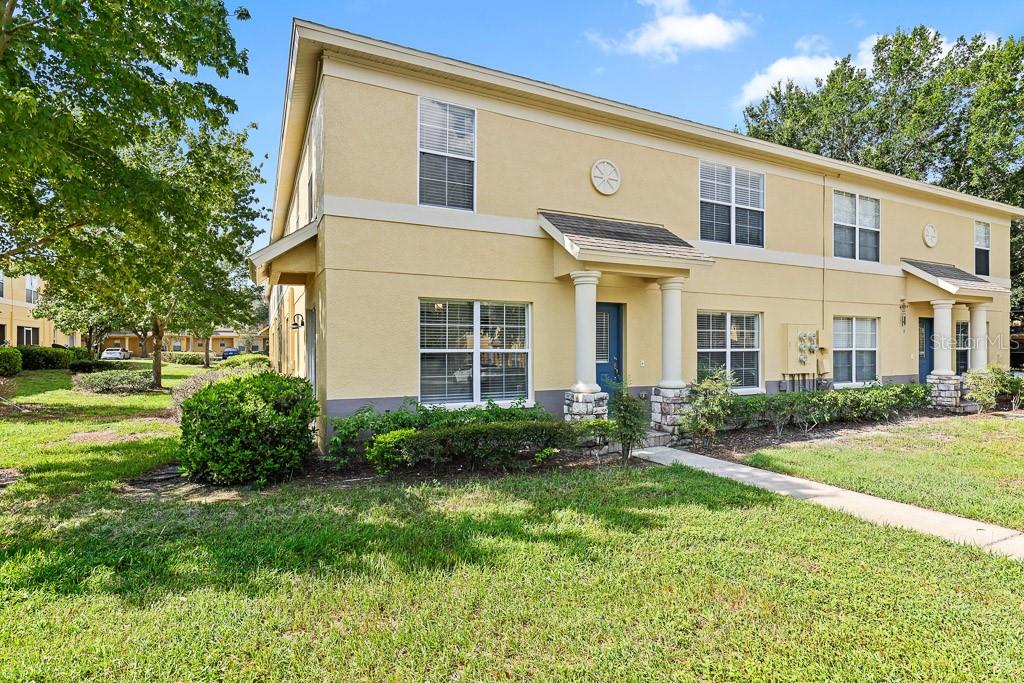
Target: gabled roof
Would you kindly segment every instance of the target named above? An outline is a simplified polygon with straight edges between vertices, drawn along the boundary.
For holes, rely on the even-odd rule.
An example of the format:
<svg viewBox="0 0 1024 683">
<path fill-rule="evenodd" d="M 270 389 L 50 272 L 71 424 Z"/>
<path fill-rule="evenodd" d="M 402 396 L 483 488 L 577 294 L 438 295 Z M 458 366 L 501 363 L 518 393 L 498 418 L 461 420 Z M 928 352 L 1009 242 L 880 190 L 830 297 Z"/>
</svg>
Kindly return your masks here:
<svg viewBox="0 0 1024 683">
<path fill-rule="evenodd" d="M 682 140 L 747 156 L 781 163 L 813 172 L 886 183 L 916 195 L 950 200 L 1015 218 L 1024 215 L 1024 209 L 783 146 L 730 131 L 481 66 L 383 41 L 300 19 L 294 19 L 286 80 L 273 212 L 272 239 L 282 232 L 310 110 L 320 76 L 320 58 L 326 54 L 332 58 L 411 74 L 415 77 L 440 80 L 454 86 L 483 90 L 494 96 L 535 105 L 661 137 Z"/>
<path fill-rule="evenodd" d="M 692 265 L 711 265 L 713 260 L 684 240 L 662 226 L 582 215 L 543 211 L 539 215 L 539 225 L 574 257 L 580 260 L 688 267 Z"/>
<path fill-rule="evenodd" d="M 267 246 L 249 255 L 249 259 L 253 272 L 259 271 L 265 264 L 317 235 L 318 231 L 319 219 L 308 224 L 271 243 Z"/>
<path fill-rule="evenodd" d="M 963 270 L 955 266 L 948 264 L 904 258 L 902 262 L 903 270 L 953 294 L 963 293 L 1002 294 L 1009 293 L 1009 289 L 991 282 L 981 277 Z"/>
</svg>

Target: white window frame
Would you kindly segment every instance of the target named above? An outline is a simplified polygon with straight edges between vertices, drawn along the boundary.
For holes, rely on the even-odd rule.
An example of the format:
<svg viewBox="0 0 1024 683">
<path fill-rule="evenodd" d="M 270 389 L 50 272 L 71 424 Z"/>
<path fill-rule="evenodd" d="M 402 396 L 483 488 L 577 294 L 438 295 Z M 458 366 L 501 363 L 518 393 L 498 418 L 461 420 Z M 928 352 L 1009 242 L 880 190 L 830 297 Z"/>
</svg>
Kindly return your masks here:
<svg viewBox="0 0 1024 683">
<path fill-rule="evenodd" d="M 707 202 L 712 204 L 725 205 L 725 203 L 715 200 L 702 198 L 700 190 L 700 167 L 698 171 L 698 235 L 699 239 L 720 244 L 730 244 L 734 246 L 758 249 L 764 249 L 767 238 L 767 177 L 764 172 L 736 166 L 716 161 L 702 159 L 698 162 L 700 166 L 709 165 L 723 166 L 730 169 L 730 199 L 728 203 L 730 211 L 730 239 L 728 243 L 717 240 L 707 240 L 700 236 L 700 203 Z M 758 211 L 762 212 L 762 245 L 742 243 L 736 243 L 736 208 Z M 738 170 L 761 177 L 761 193 L 762 205 L 758 207 L 737 203 L 736 198 L 736 170 Z"/>
<path fill-rule="evenodd" d="M 985 221 L 975 220 L 974 227 L 974 253 L 974 269 L 975 274 L 984 277 L 990 277 L 992 269 L 991 258 L 991 224 Z M 988 252 L 988 273 L 983 274 L 977 273 L 977 251 L 980 249 Z M 986 237 L 987 246 L 979 246 L 978 241 L 978 228 L 983 226 Z"/>
<path fill-rule="evenodd" d="M 0 272 L 0 299 L 4 299 L 5 283 L 5 277 L 3 273 L 4 272 Z"/>
<path fill-rule="evenodd" d="M 881 328 L 881 319 L 876 317 L 836 315 L 833 318 L 833 347 L 831 351 L 833 355 L 832 360 L 833 377 L 834 379 L 835 359 L 834 355 L 836 351 L 851 352 L 851 374 L 852 380 L 848 382 L 833 382 L 834 388 L 851 388 L 869 386 L 880 382 L 879 345 L 879 340 Z M 856 357 L 857 351 L 875 351 L 875 377 L 867 380 L 857 378 L 857 370 Z M 858 320 L 875 320 L 875 347 L 858 347 L 857 342 L 856 326 Z M 851 336 L 852 347 L 839 347 L 835 345 L 835 323 L 836 319 L 848 319 L 852 321 Z"/>
<path fill-rule="evenodd" d="M 954 340 L 953 362 L 954 370 L 958 369 L 959 364 L 958 357 L 960 351 L 967 351 L 967 370 L 970 370 L 970 352 L 972 345 L 970 326 L 969 320 L 956 320 L 953 322 Z M 959 332 L 962 325 L 966 329 L 966 333 L 962 338 Z"/>
<path fill-rule="evenodd" d="M 423 95 L 418 98 L 417 109 L 416 178 L 417 206 L 435 209 L 445 209 L 470 213 L 476 213 L 478 205 L 477 189 L 478 185 L 478 153 L 479 119 L 477 108 L 464 104 Z M 469 209 L 436 205 L 423 203 L 420 194 L 421 153 L 453 157 L 473 162 L 473 207 Z M 467 156 L 451 153 L 441 153 L 435 150 L 423 148 L 420 143 L 421 139 L 420 131 L 422 112 L 422 105 L 425 99 L 470 110 L 473 112 L 474 129 L 473 140 L 473 156 Z"/>
<path fill-rule="evenodd" d="M 737 386 L 732 389 L 733 393 L 744 395 L 749 394 L 764 393 L 763 355 L 762 350 L 763 317 L 762 313 L 753 311 L 736 311 L 706 310 L 702 309 L 697 312 L 698 316 L 702 314 L 715 315 L 726 314 L 725 333 L 726 346 L 722 348 L 703 347 L 697 346 L 697 355 L 703 352 L 712 353 L 718 353 L 725 352 L 726 362 L 726 371 L 732 372 L 732 352 L 757 352 L 758 380 L 757 386 L 741 387 Z M 750 316 L 755 316 L 757 323 L 756 337 L 757 343 L 755 348 L 741 347 L 733 348 L 730 333 L 733 315 Z M 696 323 L 694 329 L 697 330 Z"/>
<path fill-rule="evenodd" d="M 833 245 L 832 257 L 855 261 L 862 261 L 868 263 L 882 263 L 881 254 L 882 246 L 881 242 L 882 220 L 882 203 L 880 198 L 862 194 L 833 187 L 833 199 L 832 203 L 833 213 L 832 223 Z M 854 257 L 842 256 L 836 253 L 835 238 L 835 228 L 837 224 L 846 227 L 852 227 L 854 231 Z M 860 252 L 860 230 L 869 230 L 878 233 L 878 260 L 870 260 L 862 258 Z M 836 220 L 836 203 L 835 198 L 837 194 L 852 195 L 854 199 L 854 225 Z M 862 199 L 868 199 L 877 202 L 879 211 L 878 227 L 863 226 L 859 223 L 860 215 L 860 203 Z"/>
<path fill-rule="evenodd" d="M 480 365 L 480 353 L 525 353 L 527 357 L 527 380 L 526 395 L 521 399 L 493 400 L 496 405 L 507 407 L 521 400 L 528 406 L 534 406 L 532 338 L 532 303 L 517 301 L 481 300 L 435 297 L 424 297 L 416 300 L 416 314 L 418 342 L 417 364 L 417 400 L 425 405 L 433 405 L 454 408 L 486 405 L 487 400 L 481 398 Z M 421 356 L 426 353 L 451 354 L 450 353 L 472 353 L 472 373 L 473 397 L 472 401 L 452 402 L 441 402 L 423 401 L 422 396 Z M 453 302 L 473 304 L 473 349 L 423 348 L 420 329 L 420 305 L 424 302 Z M 526 305 L 526 349 L 480 349 L 480 307 L 482 303 L 512 305 Z"/>
<path fill-rule="evenodd" d="M 41 281 L 39 277 L 35 275 L 25 275 L 25 299 L 27 304 L 37 304 L 38 302 L 40 291 Z"/>
</svg>

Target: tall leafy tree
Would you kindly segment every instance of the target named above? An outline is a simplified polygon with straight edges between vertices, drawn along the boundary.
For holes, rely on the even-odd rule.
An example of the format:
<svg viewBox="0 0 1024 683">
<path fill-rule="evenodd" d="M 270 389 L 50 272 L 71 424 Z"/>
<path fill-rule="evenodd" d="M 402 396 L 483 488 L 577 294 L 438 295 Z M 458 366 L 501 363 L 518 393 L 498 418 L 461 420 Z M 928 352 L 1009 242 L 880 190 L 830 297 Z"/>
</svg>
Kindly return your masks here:
<svg viewBox="0 0 1024 683">
<path fill-rule="evenodd" d="M 103 255 L 96 258 L 79 258 L 54 271 L 52 282 L 62 289 L 77 291 L 82 301 L 97 302 L 106 307 L 126 298 L 127 320 L 146 320 L 158 351 L 168 330 L 190 330 L 209 320 L 248 321 L 260 291 L 244 276 L 242 265 L 259 230 L 255 223 L 266 214 L 256 199 L 253 187 L 263 179 L 247 145 L 247 131 L 235 132 L 205 127 L 186 131 L 182 140 L 172 127 L 154 125 L 147 140 L 122 152 L 126 165 L 158 176 L 187 198 L 188 210 L 150 216 L 148 230 L 161 237 L 157 240 L 132 239 L 123 231 L 96 227 L 85 232 L 92 252 Z M 154 387 L 162 385 L 162 353 L 153 353 Z"/>
<path fill-rule="evenodd" d="M 848 56 L 837 62 L 830 73 L 810 87 L 778 82 L 762 101 L 749 105 L 744 112 L 745 132 L 752 136 L 1018 206 L 1024 205 L 1024 41 L 1012 37 L 989 44 L 982 36 L 962 37 L 948 45 L 937 32 L 920 25 L 909 32 L 899 31 L 881 38 L 874 44 L 872 69 L 858 69 Z M 1024 234 L 1017 223 L 1011 231 L 1011 269 L 1014 304 L 1024 303 Z"/>
<path fill-rule="evenodd" d="M 203 78 L 208 75 L 220 77 L 247 73 L 247 53 L 237 47 L 230 29 L 232 15 L 221 0 L 70 0 L 0 0 L 0 272 L 35 272 L 48 280 L 73 259 L 97 256 L 96 249 L 112 237 L 94 238 L 95 226 L 138 243 L 154 243 L 160 239 L 161 217 L 190 212 L 190 192 L 165 174 L 132 163 L 123 151 L 146 142 L 154 122 L 181 138 L 187 129 L 224 127 L 237 106 Z M 249 13 L 243 7 L 232 12 L 235 19 L 246 20 Z"/>
</svg>

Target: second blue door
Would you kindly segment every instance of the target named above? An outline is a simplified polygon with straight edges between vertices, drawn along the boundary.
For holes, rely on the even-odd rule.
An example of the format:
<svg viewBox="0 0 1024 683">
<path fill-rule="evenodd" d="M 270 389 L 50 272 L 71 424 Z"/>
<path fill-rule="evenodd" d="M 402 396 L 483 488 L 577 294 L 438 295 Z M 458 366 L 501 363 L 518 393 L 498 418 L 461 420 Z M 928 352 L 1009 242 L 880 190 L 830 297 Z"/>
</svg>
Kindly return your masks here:
<svg viewBox="0 0 1024 683">
<path fill-rule="evenodd" d="M 597 381 L 603 391 L 608 392 L 612 391 L 615 385 L 621 383 L 623 378 L 622 373 L 623 364 L 622 347 L 622 304 L 598 303 L 596 309 L 596 357 Z"/>
<path fill-rule="evenodd" d="M 932 318 L 919 318 L 919 376 L 918 380 L 920 384 L 926 383 L 926 377 L 930 374 L 934 367 L 934 345 L 933 341 L 934 331 L 934 322 Z"/>
</svg>

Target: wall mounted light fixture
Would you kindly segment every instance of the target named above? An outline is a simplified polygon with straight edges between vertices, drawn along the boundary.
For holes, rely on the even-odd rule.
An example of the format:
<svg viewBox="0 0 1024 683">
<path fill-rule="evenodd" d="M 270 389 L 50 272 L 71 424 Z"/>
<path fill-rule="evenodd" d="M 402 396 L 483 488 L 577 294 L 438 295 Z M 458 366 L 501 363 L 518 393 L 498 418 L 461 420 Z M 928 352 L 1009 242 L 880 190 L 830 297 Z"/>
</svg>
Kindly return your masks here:
<svg viewBox="0 0 1024 683">
<path fill-rule="evenodd" d="M 293 317 L 293 320 L 289 327 L 294 330 L 297 330 L 304 327 L 305 323 L 304 316 L 301 314 L 296 313 Z"/>
</svg>

